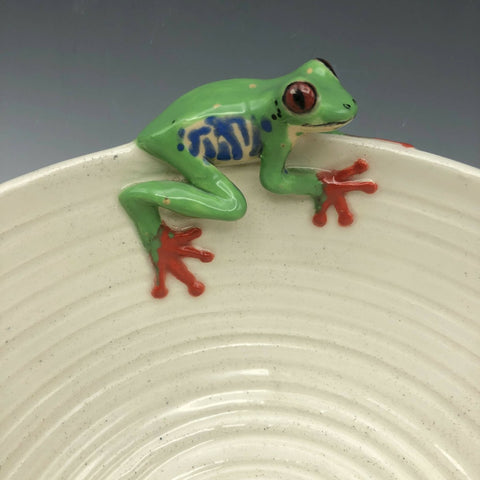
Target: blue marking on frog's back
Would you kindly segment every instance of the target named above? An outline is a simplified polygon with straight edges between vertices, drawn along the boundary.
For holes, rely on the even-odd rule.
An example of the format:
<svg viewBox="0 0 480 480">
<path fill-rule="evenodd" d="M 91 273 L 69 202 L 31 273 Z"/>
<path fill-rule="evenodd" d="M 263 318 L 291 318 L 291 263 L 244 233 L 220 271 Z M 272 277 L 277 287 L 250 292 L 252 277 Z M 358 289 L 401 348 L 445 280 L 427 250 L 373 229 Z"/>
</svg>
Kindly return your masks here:
<svg viewBox="0 0 480 480">
<path fill-rule="evenodd" d="M 262 149 L 260 130 L 254 119 L 250 120 L 246 120 L 242 117 L 223 117 L 209 116 L 201 122 L 186 128 L 182 128 L 178 130 L 178 135 L 185 145 L 192 156 L 200 157 L 206 160 L 217 160 L 221 161 L 236 160 L 245 160 L 251 157 L 258 157 Z"/>
</svg>

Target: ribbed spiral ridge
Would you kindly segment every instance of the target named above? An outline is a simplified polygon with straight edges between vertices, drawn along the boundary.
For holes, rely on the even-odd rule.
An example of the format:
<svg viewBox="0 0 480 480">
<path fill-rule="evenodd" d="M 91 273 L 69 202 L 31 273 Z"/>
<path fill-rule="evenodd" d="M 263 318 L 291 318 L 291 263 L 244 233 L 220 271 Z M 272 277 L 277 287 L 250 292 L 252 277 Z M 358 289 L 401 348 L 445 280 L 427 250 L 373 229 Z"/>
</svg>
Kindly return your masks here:
<svg viewBox="0 0 480 480">
<path fill-rule="evenodd" d="M 188 261 L 189 267 L 208 285 L 203 297 L 192 298 L 170 277 L 168 298 L 156 301 L 148 295 L 153 273 L 132 228 L 116 203 L 116 194 L 133 161 L 145 162 L 140 179 L 156 171 L 132 144 L 4 188 L 0 193 L 1 210 L 8 213 L 1 238 L 2 250 L 0 340 L 0 480 L 251 479 L 302 480 L 313 479 L 474 479 L 480 477 L 480 248 L 480 214 L 472 199 L 479 197 L 480 176 L 422 154 L 359 139 L 327 139 L 322 147 L 343 159 L 355 152 L 367 158 L 380 189 L 373 197 L 351 194 L 358 220 L 350 230 L 335 226 L 333 212 L 322 231 L 305 222 L 306 201 L 270 196 L 251 186 L 254 165 L 230 172 L 253 204 L 244 220 L 226 226 L 202 220 L 191 222 L 205 229 L 197 244 L 213 249 L 217 257 L 211 265 Z M 434 168 L 433 182 L 423 189 L 401 186 L 427 166 Z M 46 190 L 30 208 L 5 209 Z M 426 195 L 440 188 L 445 195 Z M 317 144 L 300 147 L 310 152 Z"/>
</svg>

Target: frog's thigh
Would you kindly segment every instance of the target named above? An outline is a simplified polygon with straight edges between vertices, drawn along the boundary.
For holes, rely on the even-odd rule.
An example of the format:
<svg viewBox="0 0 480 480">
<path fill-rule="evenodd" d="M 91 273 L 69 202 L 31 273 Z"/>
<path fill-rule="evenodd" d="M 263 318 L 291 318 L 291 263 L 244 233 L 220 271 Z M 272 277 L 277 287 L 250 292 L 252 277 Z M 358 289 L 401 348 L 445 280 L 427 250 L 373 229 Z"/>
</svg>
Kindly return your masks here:
<svg viewBox="0 0 480 480">
<path fill-rule="evenodd" d="M 192 209 L 193 213 L 183 213 L 186 215 L 205 218 L 212 218 L 226 220 L 236 220 L 244 215 L 247 207 L 245 198 L 238 188 L 219 170 L 210 163 L 202 158 L 191 155 L 188 149 L 170 154 L 159 156 L 182 173 L 191 184 L 180 183 L 176 185 L 185 193 L 184 199 Z M 170 208 L 182 214 L 177 208 L 183 208 L 182 205 Z M 175 203 L 174 199 L 170 195 L 169 200 Z"/>
<path fill-rule="evenodd" d="M 203 165 L 203 161 L 190 156 L 189 163 L 193 170 L 185 169 L 186 165 L 179 168 L 191 183 L 186 183 L 171 181 L 153 181 L 129 186 L 122 191 L 120 198 L 122 204 L 133 218 L 140 208 L 144 212 L 149 209 L 152 215 L 158 215 L 157 207 L 165 208 L 187 216 L 225 220 L 235 220 L 242 217 L 246 210 L 246 202 L 244 196 L 230 180 L 212 165 Z"/>
</svg>

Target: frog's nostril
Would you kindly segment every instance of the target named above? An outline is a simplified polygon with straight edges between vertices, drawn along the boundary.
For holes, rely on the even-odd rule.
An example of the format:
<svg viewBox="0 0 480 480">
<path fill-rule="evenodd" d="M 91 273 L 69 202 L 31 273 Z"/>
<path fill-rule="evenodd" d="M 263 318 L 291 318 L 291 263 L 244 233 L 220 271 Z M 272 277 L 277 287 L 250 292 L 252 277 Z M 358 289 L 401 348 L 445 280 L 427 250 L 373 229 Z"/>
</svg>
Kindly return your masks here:
<svg viewBox="0 0 480 480">
<path fill-rule="evenodd" d="M 346 109 L 350 109 L 351 108 L 351 104 L 348 104 L 344 103 L 343 105 Z"/>
</svg>

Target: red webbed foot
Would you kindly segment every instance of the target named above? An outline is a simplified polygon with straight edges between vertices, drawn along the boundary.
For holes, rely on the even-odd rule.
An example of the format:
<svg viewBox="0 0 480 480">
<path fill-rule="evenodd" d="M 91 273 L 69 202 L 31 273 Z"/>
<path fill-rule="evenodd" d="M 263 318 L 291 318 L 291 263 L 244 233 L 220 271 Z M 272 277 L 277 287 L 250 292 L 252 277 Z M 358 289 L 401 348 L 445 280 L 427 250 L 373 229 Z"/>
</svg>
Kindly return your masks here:
<svg viewBox="0 0 480 480">
<path fill-rule="evenodd" d="M 327 221 L 327 217 L 326 213 L 329 207 L 333 205 L 338 214 L 338 223 L 343 226 L 351 225 L 354 217 L 349 208 L 345 198 L 345 194 L 352 191 L 361 191 L 370 194 L 374 193 L 378 187 L 376 183 L 372 181 L 354 181 L 349 179 L 353 176 L 362 173 L 368 170 L 368 164 L 366 160 L 362 159 L 358 159 L 353 165 L 341 170 L 323 171 L 316 173 L 317 177 L 324 185 L 324 193 L 325 199 L 316 213 L 313 218 L 313 223 L 318 226 L 324 226 Z"/>
<path fill-rule="evenodd" d="M 196 258 L 204 262 L 211 262 L 214 258 L 214 254 L 208 251 L 196 248 L 189 243 L 199 237 L 202 232 L 200 228 L 191 228 L 184 230 L 174 231 L 163 222 L 156 237 L 160 245 L 156 249 L 156 256 L 152 255 L 152 260 L 156 269 L 156 277 L 155 284 L 151 292 L 153 297 L 158 298 L 162 298 L 166 296 L 168 292 L 165 281 L 167 273 L 169 272 L 186 285 L 190 294 L 194 296 L 200 295 L 204 292 L 205 288 L 204 284 L 197 280 L 193 274 L 188 270 L 181 257 L 187 257 Z"/>
</svg>

